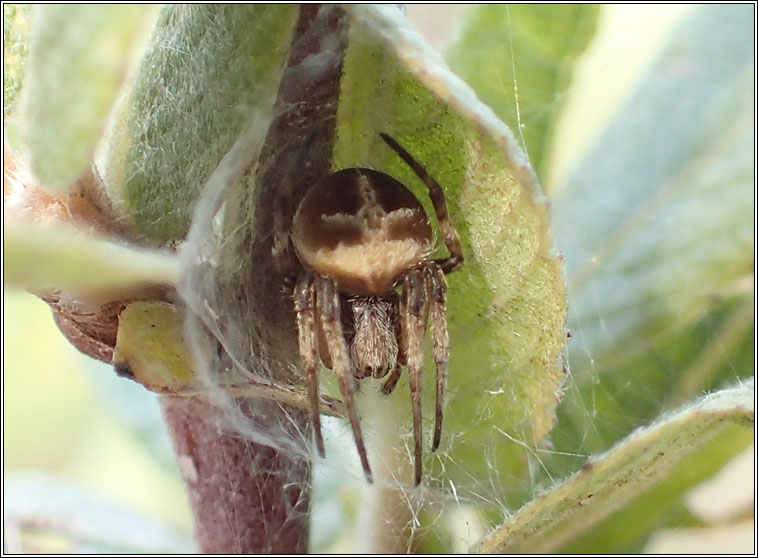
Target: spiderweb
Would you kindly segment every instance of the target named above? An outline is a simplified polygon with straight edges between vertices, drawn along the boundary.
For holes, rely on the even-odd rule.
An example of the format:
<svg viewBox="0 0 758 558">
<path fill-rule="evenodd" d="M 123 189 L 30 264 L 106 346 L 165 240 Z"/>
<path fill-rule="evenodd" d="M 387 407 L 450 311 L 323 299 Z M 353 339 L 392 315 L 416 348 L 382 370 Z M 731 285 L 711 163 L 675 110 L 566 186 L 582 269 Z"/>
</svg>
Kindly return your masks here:
<svg viewBox="0 0 758 558">
<path fill-rule="evenodd" d="M 390 169 L 407 178 L 411 173 L 378 149 L 372 129 L 380 130 L 394 93 L 388 88 L 380 101 L 359 90 L 359 84 L 341 84 L 352 93 L 352 105 L 341 104 L 337 117 L 327 101 L 297 102 L 297 87 L 319 82 L 342 64 L 338 52 L 344 38 L 326 33 L 318 25 L 333 25 L 334 11 L 325 9 L 316 16 L 312 35 L 318 36 L 320 49 L 312 56 L 297 55 L 298 44 L 308 46 L 312 39 L 308 32 L 295 42 L 270 114 L 263 111 L 248 117 L 244 129 L 206 184 L 194 212 L 192 228 L 181 252 L 188 273 L 180 292 L 190 308 L 187 329 L 189 345 L 193 348 L 198 374 L 203 378 L 215 404 L 223 411 L 223 429 L 291 456 L 295 463 L 311 458 L 311 433 L 300 412 L 283 405 L 274 413 L 268 401 L 244 400 L 228 392 L 224 387 L 252 382 L 283 391 L 303 388 L 293 330 L 293 313 L 271 260 L 272 222 L 283 208 L 290 216 L 309 184 L 331 169 L 318 166 L 331 142 L 325 132 L 337 121 L 342 130 L 334 156 L 334 167 L 367 166 Z M 446 442 L 435 456 L 425 451 L 425 485 L 416 489 L 410 484 L 413 440 L 405 378 L 392 398 L 379 398 L 376 386 L 362 386 L 359 405 L 377 484 L 368 488 L 361 477 L 349 429 L 340 420 L 325 420 L 328 459 L 317 466 L 315 491 L 319 508 L 319 484 L 327 486 L 339 478 L 340 491 L 359 494 L 359 511 L 345 521 L 357 523 L 361 533 L 371 533 L 354 542 L 361 551 L 379 548 L 412 551 L 420 528 L 431 529 L 449 515 L 450 503 L 461 513 L 478 514 L 477 506 L 504 509 L 503 497 L 521 473 L 501 473 L 496 465 L 502 451 L 500 440 L 507 440 L 533 457 L 539 438 L 528 424 L 526 409 L 518 412 L 516 420 L 528 425 L 521 436 L 505 425 L 497 430 L 489 429 L 501 405 L 518 401 L 520 391 L 504 391 L 495 378 L 483 379 L 481 386 L 474 382 L 467 391 L 458 379 L 452 384 Z M 397 87 L 410 89 L 411 114 L 426 115 L 419 124 L 403 123 L 404 132 L 432 139 L 412 147 L 420 158 L 448 127 L 460 127 L 456 116 L 421 88 L 410 75 L 401 75 Z M 491 396 L 467 410 L 476 422 L 463 431 L 454 426 L 463 419 L 450 409 L 481 389 Z M 491 470 L 486 474 L 470 469 L 461 448 L 475 429 L 486 433 L 471 445 L 484 452 L 479 467 Z M 491 148 L 475 147 L 476 163 L 487 176 L 496 176 Z M 449 180 L 444 170 L 435 170 L 439 180 L 463 182 L 464 161 L 451 160 Z M 504 335 L 517 336 L 518 317 L 503 315 L 497 318 Z M 453 336 L 475 335 L 486 323 L 467 320 Z M 338 396 L 331 373 L 321 373 L 325 391 Z M 424 190 L 405 180 L 432 213 Z M 514 269 L 497 275 L 510 282 L 525 271 Z M 483 348 L 498 341 L 486 334 L 480 337 Z M 425 393 L 433 393 L 433 376 L 427 373 Z M 351 59 L 377 48 L 370 41 Z M 490 311 L 486 300 L 478 295 L 480 312 Z M 470 291 L 481 278 L 464 277 Z M 396 71 L 389 67 L 386 79 L 397 81 Z M 532 302 L 526 297 L 521 311 L 530 312 Z M 508 367 L 508 359 L 500 359 L 496 368 Z M 287 476 L 287 471 L 272 470 L 271 475 Z M 451 312 L 463 302 L 451 300 Z M 359 125 L 361 117 L 369 123 L 364 130 Z M 438 131 L 429 123 L 444 122 Z M 525 357 L 513 354 L 511 364 Z M 516 189 L 516 179 L 508 177 L 509 184 Z M 471 306 L 460 313 L 476 312 Z M 432 407 L 428 395 L 424 407 Z M 526 321 L 536 320 L 541 310 Z M 546 357 L 550 367 L 555 357 Z"/>
<path fill-rule="evenodd" d="M 607 27 L 605 43 L 590 48 L 613 53 L 574 81 L 600 84 L 598 100 L 568 84 L 550 91 L 547 100 L 531 101 L 545 90 L 529 80 L 532 64 L 519 55 L 521 45 L 543 54 L 543 43 L 526 40 L 516 7 L 507 8 L 502 41 L 481 46 L 483 56 L 495 56 L 494 43 L 507 51 L 502 64 L 486 78 L 513 98 L 512 114 L 499 114 L 515 132 L 505 139 L 536 159 L 532 138 L 541 115 L 572 111 L 563 102 L 583 98 L 585 117 L 561 124 L 565 134 L 556 133 L 550 166 L 541 179 L 552 198 L 555 239 L 567 260 L 571 315 L 571 371 L 567 373 L 556 427 L 549 435 L 529 422 L 536 397 L 523 377 L 545 367 L 523 365 L 541 343 L 525 348 L 516 339 L 539 337 L 545 314 L 535 298 L 488 300 L 490 282 L 511 287 L 524 253 L 497 250 L 518 245 L 530 214 L 522 205 L 504 221 L 524 224 L 509 230 L 492 226 L 508 206 L 476 193 L 517 192 L 518 172 L 500 172 L 500 167 L 527 162 L 512 156 L 508 163 L 471 122 L 482 115 L 429 95 L 431 79 L 423 80 L 413 57 L 403 58 L 404 69 L 375 70 L 404 51 L 382 41 L 353 36 L 353 71 L 365 69 L 337 95 L 303 104 L 297 96 L 341 65 L 342 34 L 333 28 L 335 7 L 315 13 L 313 32 L 299 30 L 291 7 L 167 7 L 164 34 L 157 36 L 137 87 L 136 118 L 118 118 L 103 173 L 115 203 L 137 223 L 138 234 L 162 245 L 178 245 L 186 273 L 179 292 L 189 311 L 185 333 L 204 392 L 220 412 L 217 428 L 229 436 L 276 451 L 287 459 L 274 465 L 261 463 L 263 476 L 283 480 L 283 519 L 261 527 L 271 541 L 282 536 L 281 525 L 311 518 L 313 551 L 460 551 L 542 489 L 550 487 L 631 430 L 704 391 L 738 382 L 754 370 L 752 274 L 754 245 L 748 212 L 752 199 L 753 100 L 734 91 L 753 91 L 750 19 L 734 8 L 711 8 L 690 19 L 669 53 L 643 77 L 648 60 L 634 66 L 627 54 L 648 50 L 638 34 L 619 41 L 621 27 Z M 283 207 L 291 212 L 306 187 L 332 169 L 369 165 L 406 182 L 431 214 L 428 197 L 411 173 L 376 141 L 378 131 L 394 132 L 445 186 L 454 218 L 466 242 L 467 267 L 450 277 L 451 381 L 441 449 L 429 453 L 434 362 L 426 362 L 423 484 L 412 487 L 413 437 L 406 377 L 390 397 L 382 397 L 372 381 L 363 382 L 357 399 L 377 485 L 367 486 L 345 418 L 324 416 L 327 459 L 314 457 L 290 301 L 270 260 L 273 216 Z M 645 87 L 634 95 L 618 91 L 610 109 L 604 105 L 614 84 L 627 86 L 643 78 Z M 414 43 L 413 32 L 386 27 L 371 32 Z M 339 399 L 332 372 L 321 370 L 322 391 Z M 186 479 L 197 475 L 197 468 L 180 454 L 179 465 Z M 661 13 L 643 15 L 647 38 Z M 232 507 L 211 512 L 226 522 L 236 513 Z M 421 66 L 436 69 L 440 58 L 428 53 Z M 625 78 L 610 71 L 628 65 L 638 68 Z M 288 61 L 289 52 L 307 45 L 306 56 Z M 351 16 L 359 21 L 370 9 L 354 8 Z M 499 269 L 484 269 L 487 260 L 504 263 Z M 558 381 L 543 388 L 552 398 Z M 584 153 L 562 158 L 578 145 Z M 137 138 L 135 146 L 123 146 L 124 138 Z M 340 414 L 326 400 L 324 412 Z M 243 54 L 265 51 L 264 58 Z M 284 202 L 269 194 L 284 192 Z"/>
<path fill-rule="evenodd" d="M 332 106 L 339 95 L 327 92 L 322 100 L 303 105 L 297 94 L 308 84 L 326 84 L 343 63 L 344 34 L 333 7 L 315 14 L 314 27 L 294 42 L 310 54 L 289 59 L 277 88 L 255 87 L 257 111 L 241 111 L 238 132 L 202 189 L 181 254 L 188 274 L 179 291 L 190 310 L 187 325 L 188 343 L 194 353 L 198 372 L 216 406 L 223 411 L 222 427 L 257 444 L 277 449 L 297 463 L 314 459 L 310 427 L 303 413 L 303 380 L 299 369 L 293 312 L 270 258 L 274 215 L 283 209 L 291 213 L 309 184 L 334 168 L 369 165 L 402 178 L 429 209 L 429 203 L 409 171 L 380 150 L 372 131 L 395 125 L 412 138 L 442 137 L 448 148 L 444 160 L 434 160 L 435 142 L 418 139 L 411 147 L 416 157 L 437 163 L 438 180 L 446 185 L 466 184 L 466 173 L 478 172 L 493 183 L 513 184 L 518 177 L 497 174 L 487 147 L 476 147 L 481 137 L 442 105 L 428 102 L 411 78 L 398 79 L 391 95 L 411 98 L 415 112 L 424 114 L 420 125 L 387 101 L 381 90 L 363 91 L 350 83 L 351 105 Z M 432 456 L 424 446 L 424 483 L 415 489 L 411 482 L 413 436 L 405 376 L 391 398 L 380 397 L 377 385 L 362 385 L 358 401 L 372 466 L 378 473 L 375 487 L 365 485 L 348 424 L 341 418 L 324 418 L 327 460 L 315 459 L 313 468 L 312 549 L 335 551 L 345 549 L 396 551 L 435 548 L 462 550 L 482 535 L 490 521 L 500 520 L 541 489 L 550 486 L 632 428 L 649 421 L 661 409 L 660 394 L 675 391 L 662 386 L 661 363 L 650 363 L 649 352 L 670 355 L 674 349 L 655 336 L 643 338 L 636 350 L 611 363 L 584 322 L 577 326 L 572 355 L 578 363 L 562 387 L 567 398 L 559 411 L 559 428 L 544 442 L 544 431 L 525 420 L 531 409 L 518 407 L 535 396 L 519 383 L 520 345 L 489 363 L 491 369 L 513 369 L 512 376 L 488 377 L 462 344 L 485 347 L 535 331 L 544 318 L 541 307 L 530 298 L 495 310 L 473 295 L 494 278 L 505 284 L 523 270 L 505 268 L 450 277 L 451 300 L 452 380 L 442 448 Z M 746 318 L 733 307 L 706 312 L 685 333 L 692 344 L 728 335 L 730 322 Z M 599 304 L 576 301 L 583 308 L 596 308 L 584 321 L 596 321 L 600 338 L 613 328 L 600 305 L 610 294 L 601 283 L 589 282 L 582 295 Z M 520 61 L 511 54 L 508 65 L 496 79 L 514 90 L 517 101 L 529 94 L 519 83 Z M 570 253 L 574 247 L 561 244 L 581 210 L 566 204 L 557 217 L 560 247 Z M 267 400 L 240 397 L 226 388 L 247 383 L 272 388 Z M 717 377 L 722 382 L 739 378 L 739 364 L 726 353 L 725 369 Z M 450 188 L 453 208 L 478 200 L 469 190 Z M 520 143 L 532 125 L 527 112 L 516 106 Z M 339 398 L 332 373 L 321 370 L 322 391 Z M 433 363 L 427 361 L 424 392 L 431 394 Z M 549 111 L 562 103 L 566 90 L 537 110 Z M 424 399 L 426 440 L 432 400 Z M 663 370 L 678 370 L 682 361 L 672 357 Z M 503 406 L 514 410 L 502 424 L 497 423 Z M 493 323 L 510 337 L 490 336 Z M 729 337 L 734 348 L 744 342 L 739 334 Z M 288 471 L 280 466 L 269 474 L 287 477 Z M 456 132 L 473 139 L 456 144 Z M 681 308 L 673 315 L 690 324 Z M 304 513 L 298 505 L 291 506 L 291 515 Z M 515 213 L 514 219 L 529 217 L 527 210 Z M 336 139 L 328 135 L 336 126 L 340 131 Z M 475 238 L 470 243 L 486 244 L 487 239 Z M 463 319 L 480 312 L 480 320 Z M 609 262 L 600 271 L 614 271 Z"/>
</svg>

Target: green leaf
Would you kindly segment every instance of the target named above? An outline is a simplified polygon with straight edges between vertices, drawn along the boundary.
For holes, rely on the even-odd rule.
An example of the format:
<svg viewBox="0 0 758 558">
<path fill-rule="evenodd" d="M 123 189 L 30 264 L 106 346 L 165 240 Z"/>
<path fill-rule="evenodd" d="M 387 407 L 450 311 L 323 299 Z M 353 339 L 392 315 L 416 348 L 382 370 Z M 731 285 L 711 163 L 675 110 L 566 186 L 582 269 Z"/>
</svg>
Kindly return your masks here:
<svg viewBox="0 0 758 558">
<path fill-rule="evenodd" d="M 554 226 L 567 260 L 572 312 L 569 325 L 575 339 L 570 357 L 574 374 L 580 381 L 588 373 L 598 374 L 621 359 L 645 350 L 657 336 L 674 334 L 699 318 L 717 296 L 728 292 L 752 273 L 754 261 L 753 178 L 753 136 L 754 106 L 751 89 L 754 73 L 753 62 L 751 12 L 750 6 L 701 6 L 679 25 L 626 104 L 588 154 L 567 184 L 557 192 L 554 207 Z"/>
<path fill-rule="evenodd" d="M 32 168 L 43 185 L 51 189 L 66 190 L 86 170 L 92 159 L 95 146 L 103 131 L 109 111 L 128 72 L 130 58 L 144 26 L 149 23 L 154 9 L 140 5 L 77 6 L 73 5 L 46 5 L 35 7 L 32 20 L 24 103 L 26 140 L 30 151 Z"/>
<path fill-rule="evenodd" d="M 98 239 L 70 227 L 43 228 L 38 226 L 16 222 L 5 224 L 3 243 L 4 280 L 6 284 L 31 290 L 56 289 L 77 293 L 84 293 L 98 289 L 108 290 L 150 284 L 175 284 L 181 271 L 175 257 L 159 252 L 135 249 Z"/>
<path fill-rule="evenodd" d="M 471 86 L 482 101 L 492 108 L 499 117 L 515 132 L 539 177 L 545 178 L 545 161 L 549 158 L 555 120 L 561 111 L 565 94 L 571 80 L 574 62 L 587 46 L 594 35 L 599 5 L 551 5 L 517 4 L 513 5 L 482 5 L 471 8 L 467 15 L 465 24 L 457 42 L 448 50 L 447 55 L 451 68 Z"/>
<path fill-rule="evenodd" d="M 754 224 L 746 201 L 752 198 L 752 150 L 743 148 L 753 115 L 740 85 L 750 59 L 740 39 L 749 31 L 731 6 L 697 10 L 673 29 L 657 60 L 643 76 L 638 88 L 577 174 L 559 194 L 555 204 L 555 219 L 569 264 L 569 284 L 572 297 L 570 325 L 574 339 L 570 351 L 573 385 L 559 411 L 559 422 L 551 437 L 555 452 L 541 460 L 547 475 L 560 477 L 579 466 L 583 456 L 607 449 L 614 441 L 673 406 L 699 394 L 752 375 L 753 302 L 745 296 L 744 278 L 753 265 L 750 235 Z M 717 39 L 721 53 L 711 53 L 701 42 Z"/>
<path fill-rule="evenodd" d="M 343 78 L 338 120 L 334 168 L 369 166 L 387 172 L 409 186 L 433 216 L 428 192 L 413 173 L 381 140 L 378 132 L 386 132 L 396 138 L 444 187 L 452 220 L 461 235 L 466 260 L 462 269 L 449 276 L 448 315 L 451 343 L 449 390 L 442 446 L 437 455 L 427 454 L 425 470 L 437 466 L 431 482 L 448 488 L 452 478 L 460 491 L 480 489 L 476 484 L 491 476 L 493 464 L 501 471 L 523 471 L 524 455 L 504 433 L 536 444 L 552 428 L 563 371 L 561 356 L 565 342 L 566 306 L 562 263 L 553 252 L 547 208 L 534 174 L 509 130 L 439 58 L 393 6 L 351 6 L 353 24 Z M 402 386 L 391 396 L 397 410 L 390 413 L 407 433 L 410 426 L 407 390 Z M 425 409 L 433 410 L 434 364 L 427 361 Z M 513 484 L 493 488 L 499 498 L 514 490 Z M 397 437 L 395 430 L 379 419 L 383 435 Z M 399 462 L 407 461 L 408 450 L 395 444 Z"/>
<path fill-rule="evenodd" d="M 745 76 L 751 72 L 752 56 L 745 44 L 752 29 L 744 24 L 739 7 L 698 8 L 669 31 L 659 55 L 643 75 L 631 97 L 555 199 L 554 221 L 569 267 L 572 384 L 559 410 L 557 427 L 551 433 L 552 451 L 540 453 L 538 484 L 577 470 L 586 455 L 607 450 L 614 442 L 661 413 L 693 397 L 754 375 L 754 302 L 746 295 L 752 288 L 751 272 L 754 260 L 751 237 L 754 224 L 748 204 L 753 195 L 751 134 L 753 114 L 745 87 Z M 594 551 L 635 552 L 655 522 L 635 522 L 637 529 L 625 529 L 618 520 L 609 518 L 608 534 Z M 658 522 L 681 519 L 681 503 L 669 492 L 670 499 L 655 499 Z M 570 547 L 576 552 L 588 552 L 590 536 Z M 714 469 L 726 461 L 728 451 L 707 461 Z M 619 79 L 596 71 L 591 78 L 596 81 Z M 631 517 L 625 509 L 615 517 Z M 719 45 L 715 52 L 702 43 Z"/>
<path fill-rule="evenodd" d="M 153 243 L 182 240 L 186 235 L 197 196 L 212 172 L 240 134 L 245 123 L 255 109 L 269 110 L 285 58 L 298 8 L 292 5 L 171 5 L 163 7 L 151 42 L 141 63 L 131 94 L 121 107 L 119 122 L 109 149 L 106 173 L 108 177 L 111 196 L 122 202 L 138 232 Z"/>
<path fill-rule="evenodd" d="M 3 79 L 3 115 L 5 119 L 13 110 L 20 91 L 22 87 L 28 52 L 29 14 L 31 6 L 27 4 L 3 4 L 3 60 L 4 64 Z"/>
<path fill-rule="evenodd" d="M 63 552 L 76 554 L 85 553 L 125 553 L 129 554 L 193 552 L 189 534 L 178 532 L 168 526 L 159 524 L 154 518 L 143 517 L 109 502 L 101 500 L 81 489 L 40 474 L 23 473 L 5 474 L 3 509 L 6 534 L 10 528 L 21 537 L 15 541 L 21 548 L 8 548 L 9 538 L 4 539 L 4 550 L 16 553 L 39 552 L 38 544 L 51 553 Z"/>
<path fill-rule="evenodd" d="M 675 465 L 665 477 L 637 495 L 620 510 L 608 516 L 593 527 L 561 547 L 558 554 L 618 554 L 642 552 L 647 536 L 666 525 L 678 528 L 700 525 L 683 503 L 683 497 L 696 486 L 716 473 L 736 456 L 752 444 L 754 437 L 754 430 L 730 424 L 711 439 L 706 441 Z"/>
<path fill-rule="evenodd" d="M 117 374 L 134 379 L 152 391 L 160 393 L 171 393 L 196 387 L 197 382 L 193 375 L 191 356 L 184 343 L 183 328 L 184 315 L 181 309 L 170 303 L 158 301 L 135 301 L 128 305 L 119 315 L 119 326 L 113 361 Z"/>
<path fill-rule="evenodd" d="M 592 529 L 602 519 L 627 504 L 642 491 L 648 489 L 671 472 L 675 465 L 717 434 L 726 430 L 731 423 L 747 427 L 754 425 L 754 388 L 752 383 L 711 394 L 676 412 L 666 415 L 650 426 L 637 430 L 606 453 L 590 458 L 582 469 L 547 492 L 540 495 L 512 516 L 473 549 L 480 553 L 551 553 L 572 539 Z"/>
</svg>

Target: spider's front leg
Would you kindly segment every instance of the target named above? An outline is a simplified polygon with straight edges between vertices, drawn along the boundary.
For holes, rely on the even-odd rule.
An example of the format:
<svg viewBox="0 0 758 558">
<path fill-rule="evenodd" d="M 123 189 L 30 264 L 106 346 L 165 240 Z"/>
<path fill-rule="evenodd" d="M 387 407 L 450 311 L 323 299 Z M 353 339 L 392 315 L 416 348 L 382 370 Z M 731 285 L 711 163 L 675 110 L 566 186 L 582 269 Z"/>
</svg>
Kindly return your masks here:
<svg viewBox="0 0 758 558">
<path fill-rule="evenodd" d="M 425 288 L 423 270 L 416 269 L 408 272 L 403 279 L 403 288 L 401 308 L 401 320 L 404 354 L 407 363 L 412 406 L 414 437 L 415 485 L 419 485 L 421 480 L 422 464 L 422 449 L 423 441 L 421 396 L 423 365 L 424 356 L 423 351 L 423 342 L 425 327 L 426 303 Z"/>
<path fill-rule="evenodd" d="M 299 278 L 295 287 L 294 296 L 294 303 L 297 321 L 300 356 L 308 382 L 309 405 L 317 448 L 320 456 L 325 458 L 325 452 L 321 426 L 318 371 L 319 363 L 319 354 L 317 338 L 317 330 L 315 296 L 313 277 L 310 273 L 303 273 Z"/>
<path fill-rule="evenodd" d="M 385 133 L 379 133 L 382 138 L 411 168 L 427 187 L 434 207 L 440 229 L 446 246 L 450 254 L 450 257 L 434 260 L 445 274 L 455 271 L 463 265 L 463 251 L 459 236 L 449 217 L 444 191 L 435 178 L 431 176 L 421 164 L 417 161 L 393 138 Z"/>
<path fill-rule="evenodd" d="M 341 323 L 340 300 L 335 281 L 328 278 L 316 277 L 316 295 L 318 312 L 320 316 L 324 335 L 333 368 L 337 375 L 339 386 L 350 420 L 356 445 L 362 464 L 367 481 L 372 484 L 372 476 L 362 435 L 360 421 L 354 399 L 354 382 L 353 369 Z"/>
</svg>

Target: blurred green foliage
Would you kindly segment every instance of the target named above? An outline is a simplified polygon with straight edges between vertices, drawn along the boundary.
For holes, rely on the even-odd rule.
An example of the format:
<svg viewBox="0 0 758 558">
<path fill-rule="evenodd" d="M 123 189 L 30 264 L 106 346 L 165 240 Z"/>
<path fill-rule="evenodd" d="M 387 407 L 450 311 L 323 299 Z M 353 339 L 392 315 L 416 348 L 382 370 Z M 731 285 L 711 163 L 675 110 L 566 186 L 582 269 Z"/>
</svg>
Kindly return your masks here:
<svg viewBox="0 0 758 558">
<path fill-rule="evenodd" d="M 4 63 L 3 80 L 3 94 L 4 98 L 3 115 L 5 119 L 13 109 L 22 86 L 22 80 L 28 55 L 27 37 L 29 30 L 29 14 L 31 6 L 27 4 L 3 4 L 3 59 Z"/>
<path fill-rule="evenodd" d="M 476 7 L 468 12 L 461 36 L 447 52 L 447 58 L 453 71 L 462 77 L 510 128 L 523 145 L 538 176 L 544 181 L 546 160 L 551 156 L 553 130 L 571 82 L 574 62 L 594 37 L 600 5 L 553 5 L 549 9 L 537 4 L 516 4 L 511 6 L 493 5 Z"/>
<path fill-rule="evenodd" d="M 28 501 L 26 505 L 38 511 L 20 514 L 22 502 L 6 502 L 5 529 L 21 529 L 21 538 L 5 538 L 7 552 L 27 552 L 36 549 L 42 552 L 104 552 L 111 548 L 102 539 L 99 544 L 88 535 L 78 539 L 64 528 L 51 540 L 49 525 L 76 524 L 78 513 L 75 500 L 67 501 L 65 494 L 80 494 L 86 498 L 96 498 L 190 537 L 191 521 L 187 502 L 155 396 L 140 386 L 116 377 L 112 368 L 78 353 L 58 331 L 48 306 L 33 295 L 4 290 L 3 297 L 3 372 L 3 424 L 5 489 L 16 494 L 29 494 L 19 473 L 38 475 L 62 491 L 60 507 L 50 509 L 45 502 Z M 25 528 L 30 518 L 36 520 L 32 531 L 38 534 L 28 541 Z M 13 541 L 23 544 L 20 548 L 12 546 Z"/>
<path fill-rule="evenodd" d="M 89 168 L 95 147 L 104 131 L 104 123 L 129 73 L 129 64 L 133 51 L 139 46 L 142 30 L 148 29 L 154 9 L 145 5 L 109 5 L 38 5 L 33 10 L 28 46 L 29 55 L 23 78 L 25 101 L 22 107 L 23 130 L 32 170 L 48 189 L 65 191 Z"/>
</svg>

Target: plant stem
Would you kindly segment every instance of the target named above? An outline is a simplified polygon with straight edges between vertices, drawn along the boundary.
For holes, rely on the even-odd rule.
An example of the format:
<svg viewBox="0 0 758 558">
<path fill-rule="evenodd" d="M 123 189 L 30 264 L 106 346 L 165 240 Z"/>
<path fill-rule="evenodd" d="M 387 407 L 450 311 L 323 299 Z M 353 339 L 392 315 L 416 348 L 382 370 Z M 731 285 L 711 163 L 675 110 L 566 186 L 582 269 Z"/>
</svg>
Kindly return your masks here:
<svg viewBox="0 0 758 558">
<path fill-rule="evenodd" d="M 189 494 L 194 516 L 196 540 L 201 553 L 270 554 L 303 554 L 308 550 L 308 524 L 310 497 L 310 463 L 291 454 L 253 442 L 241 436 L 222 431 L 220 412 L 201 398 L 162 397 L 161 401 L 165 418 L 174 442 L 179 468 Z M 306 414 L 297 409 L 286 409 L 274 402 L 256 399 L 254 412 L 245 404 L 247 417 L 255 423 L 257 413 L 265 414 L 266 422 L 280 414 L 281 424 L 289 424 L 293 432 L 282 434 L 296 436 L 295 429 L 308 429 Z"/>
<path fill-rule="evenodd" d="M 239 244 L 245 252 L 234 255 L 250 264 L 250 272 L 214 285 L 225 293 L 217 310 L 230 320 L 240 308 L 252 338 L 267 331 L 266 357 L 277 363 L 260 375 L 285 384 L 292 372 L 291 364 L 297 364 L 297 343 L 292 301 L 281 294 L 284 277 L 272 259 L 272 244 L 278 221 L 285 232 L 304 194 L 317 180 L 330 173 L 343 59 L 347 41 L 347 27 L 343 11 L 335 6 L 301 5 L 287 61 L 280 81 L 271 122 L 256 166 L 254 180 L 247 182 L 254 218 L 240 211 L 240 227 L 254 223 L 249 242 Z M 308 549 L 308 526 L 311 467 L 305 452 L 289 452 L 258 443 L 222 427 L 222 415 L 202 398 L 164 398 L 163 408 L 174 442 L 179 464 L 192 504 L 199 551 L 206 553 L 305 553 Z M 257 423 L 280 426 L 282 439 L 300 439 L 312 429 L 306 413 L 285 403 L 242 397 L 236 403 L 254 429 Z M 245 367 L 253 371 L 259 364 L 246 346 L 238 346 Z M 239 305 L 237 301 L 249 301 L 250 306 Z"/>
<path fill-rule="evenodd" d="M 416 493 L 423 488 L 413 486 L 413 473 L 410 454 L 404 451 L 402 445 L 398 443 L 398 433 L 405 425 L 407 414 L 400 411 L 397 406 L 375 394 L 366 393 L 366 410 L 363 414 L 371 418 L 370 422 L 382 427 L 367 433 L 367 438 L 374 477 L 374 484 L 366 486 L 360 516 L 355 552 L 369 554 L 405 554 L 411 552 Z"/>
</svg>

